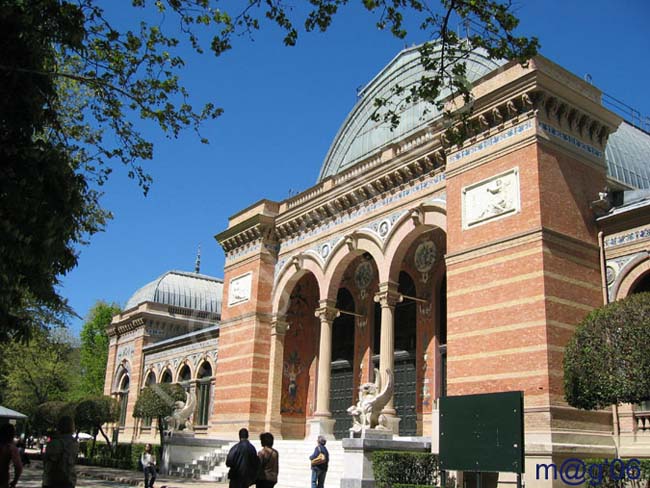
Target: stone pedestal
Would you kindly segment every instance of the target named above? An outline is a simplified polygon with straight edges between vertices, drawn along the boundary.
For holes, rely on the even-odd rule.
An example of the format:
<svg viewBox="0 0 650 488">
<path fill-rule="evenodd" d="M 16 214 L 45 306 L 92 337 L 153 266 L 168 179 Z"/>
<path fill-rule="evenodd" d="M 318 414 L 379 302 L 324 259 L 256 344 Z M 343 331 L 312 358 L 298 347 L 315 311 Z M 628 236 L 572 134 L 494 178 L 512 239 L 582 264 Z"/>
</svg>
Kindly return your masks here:
<svg viewBox="0 0 650 488">
<path fill-rule="evenodd" d="M 372 438 L 376 435 L 382 436 L 374 433 L 369 435 L 371 437 L 343 439 L 342 444 L 344 451 L 344 469 L 343 476 L 341 480 L 341 488 L 375 488 L 375 482 L 371 456 L 373 451 L 382 450 L 430 452 L 431 448 L 431 441 L 407 441 L 393 440 L 389 438 Z M 381 431 L 367 431 L 367 433 L 373 432 L 377 432 L 381 433 Z M 386 433 L 391 436 L 390 432 Z"/>
<path fill-rule="evenodd" d="M 333 440 L 335 439 L 333 431 L 335 422 L 335 420 L 331 418 L 323 417 L 317 417 L 307 421 L 308 431 L 306 438 L 312 440 L 316 440 L 318 436 L 322 436 L 329 440 Z"/>
</svg>

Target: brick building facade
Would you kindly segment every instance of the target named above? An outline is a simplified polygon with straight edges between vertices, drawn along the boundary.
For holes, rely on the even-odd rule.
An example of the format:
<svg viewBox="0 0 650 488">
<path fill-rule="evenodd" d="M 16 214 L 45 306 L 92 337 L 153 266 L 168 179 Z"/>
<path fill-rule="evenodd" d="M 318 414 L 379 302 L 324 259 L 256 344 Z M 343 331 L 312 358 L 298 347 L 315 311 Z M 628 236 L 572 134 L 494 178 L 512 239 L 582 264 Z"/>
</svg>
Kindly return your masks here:
<svg viewBox="0 0 650 488">
<path fill-rule="evenodd" d="M 358 101 L 333 142 L 316 185 L 282 202 L 262 200 L 230 218 L 227 229 L 215 236 L 227 255 L 218 314 L 192 319 L 192 330 L 165 341 L 153 336 L 143 307 L 153 312 L 170 306 L 145 302 L 114 319 L 105 392 L 121 395 L 120 379 L 129 374 L 131 388 L 144 386 L 149 371 L 159 375 L 165 361 L 177 361 L 177 371 L 190 353 L 199 358 L 189 366 L 194 382 L 199 359 L 209 362 L 212 386 L 209 421 L 197 435 L 232 439 L 243 425 L 255 432 L 270 430 L 277 438 L 302 439 L 322 434 L 334 438 L 346 437 L 350 422 L 345 409 L 354 402 L 357 385 L 372 379 L 374 370 L 395 372 L 396 394 L 384 412 L 398 436 L 432 436 L 437 426 L 437 399 L 444 395 L 524 390 L 527 462 L 557 460 L 570 454 L 611 456 L 613 448 L 611 411 L 584 412 L 568 407 L 563 396 L 562 360 L 564 347 L 581 319 L 593 308 L 649 287 L 650 213 L 646 191 L 650 186 L 650 136 L 602 106 L 600 90 L 540 56 L 524 67 L 516 63 L 496 63 L 475 52 L 467 64 L 472 82 L 474 133 L 460 146 L 450 146 L 440 112 L 417 103 L 406 108 L 396 132 L 370 119 L 375 98 L 388 95 L 396 82 L 408 87 L 423 75 L 416 47 L 402 52 L 360 92 Z M 646 413 L 631 406 L 622 409 L 621 434 L 630 453 L 644 452 Z M 128 368 L 119 369 L 126 342 L 132 349 Z M 123 428 L 133 436 L 142 435 L 128 417 Z M 175 349 L 174 340 L 192 345 L 188 350 Z M 128 396 L 127 417 L 136 395 Z M 200 340 L 192 337 L 206 327 Z"/>
</svg>

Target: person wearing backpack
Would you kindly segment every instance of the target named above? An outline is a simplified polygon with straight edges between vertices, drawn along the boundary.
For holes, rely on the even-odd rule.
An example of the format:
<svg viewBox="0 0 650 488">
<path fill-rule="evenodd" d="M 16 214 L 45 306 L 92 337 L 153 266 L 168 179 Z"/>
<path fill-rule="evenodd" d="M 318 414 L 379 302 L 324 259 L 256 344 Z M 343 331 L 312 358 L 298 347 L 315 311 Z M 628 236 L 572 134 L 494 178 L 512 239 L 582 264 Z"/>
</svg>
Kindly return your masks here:
<svg viewBox="0 0 650 488">
<path fill-rule="evenodd" d="M 324 488 L 324 484 L 329 462 L 329 453 L 325 445 L 327 441 L 324 436 L 318 436 L 316 448 L 309 458 L 311 461 L 311 488 Z"/>
</svg>

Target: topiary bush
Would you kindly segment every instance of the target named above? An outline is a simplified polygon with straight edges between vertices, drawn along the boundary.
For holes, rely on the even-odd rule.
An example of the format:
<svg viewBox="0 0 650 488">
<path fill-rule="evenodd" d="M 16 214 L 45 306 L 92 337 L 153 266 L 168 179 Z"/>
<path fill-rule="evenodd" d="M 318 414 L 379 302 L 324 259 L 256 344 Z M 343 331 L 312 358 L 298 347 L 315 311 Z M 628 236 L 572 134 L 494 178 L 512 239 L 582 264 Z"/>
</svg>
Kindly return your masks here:
<svg viewBox="0 0 650 488">
<path fill-rule="evenodd" d="M 439 486 L 440 474 L 438 459 L 436 455 L 430 453 L 395 451 L 374 451 L 371 456 L 375 480 L 379 488 L 409 488 Z"/>
</svg>

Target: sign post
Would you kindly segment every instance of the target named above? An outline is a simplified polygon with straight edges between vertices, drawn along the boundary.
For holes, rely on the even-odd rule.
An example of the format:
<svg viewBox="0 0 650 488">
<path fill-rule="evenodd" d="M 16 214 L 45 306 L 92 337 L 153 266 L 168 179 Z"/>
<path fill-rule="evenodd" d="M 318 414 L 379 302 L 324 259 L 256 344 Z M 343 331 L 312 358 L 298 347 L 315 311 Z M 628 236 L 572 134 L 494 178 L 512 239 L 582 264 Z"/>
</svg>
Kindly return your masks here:
<svg viewBox="0 0 650 488">
<path fill-rule="evenodd" d="M 521 488 L 521 475 L 524 471 L 524 454 L 523 391 L 444 397 L 440 399 L 440 435 L 439 440 L 440 452 L 439 457 L 441 470 L 446 471 L 451 470 L 476 472 L 476 488 L 481 488 L 481 472 L 513 472 L 517 474 L 517 487 Z"/>
</svg>

